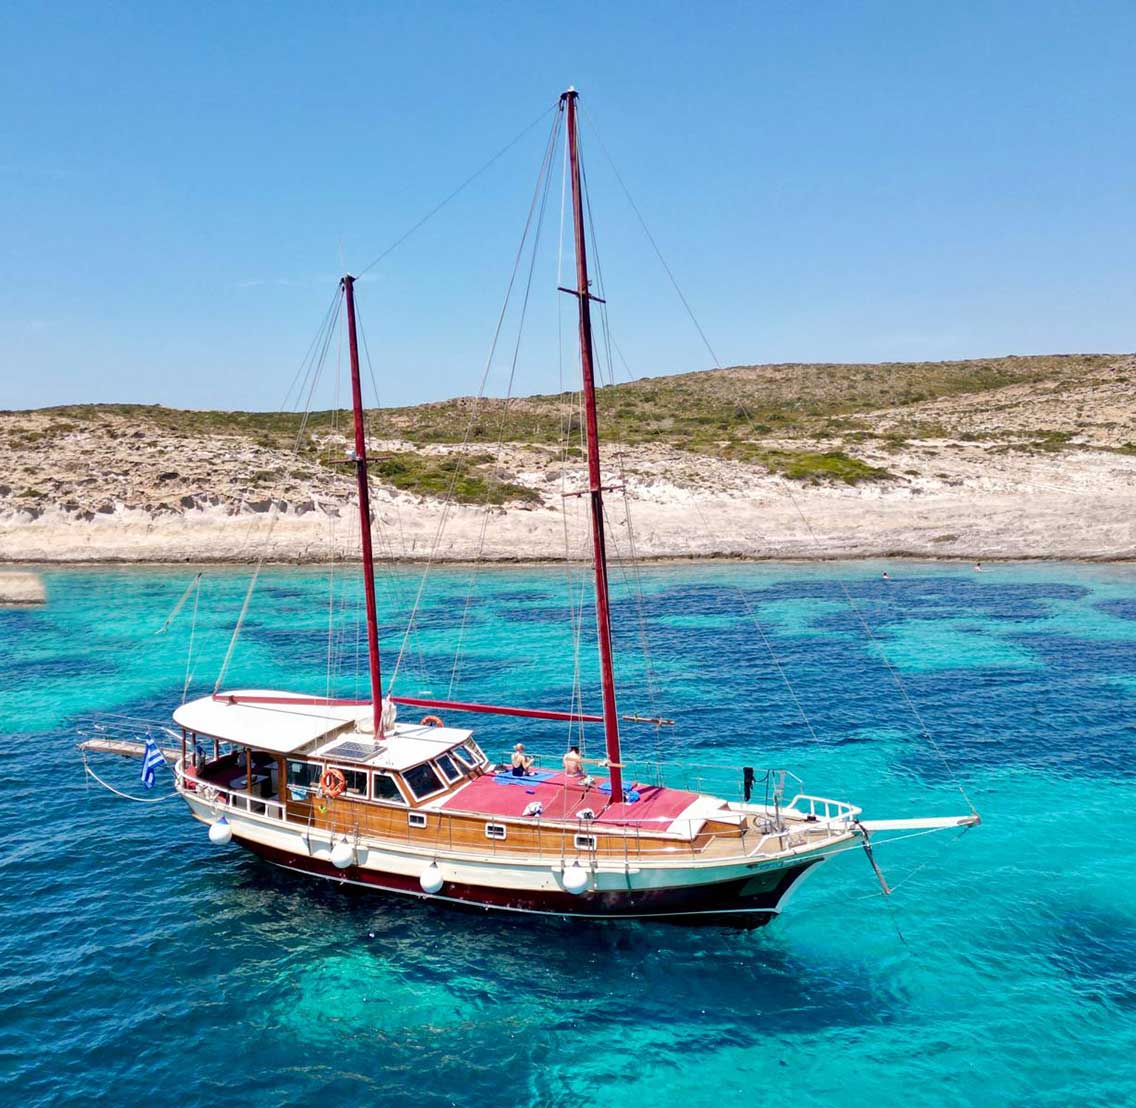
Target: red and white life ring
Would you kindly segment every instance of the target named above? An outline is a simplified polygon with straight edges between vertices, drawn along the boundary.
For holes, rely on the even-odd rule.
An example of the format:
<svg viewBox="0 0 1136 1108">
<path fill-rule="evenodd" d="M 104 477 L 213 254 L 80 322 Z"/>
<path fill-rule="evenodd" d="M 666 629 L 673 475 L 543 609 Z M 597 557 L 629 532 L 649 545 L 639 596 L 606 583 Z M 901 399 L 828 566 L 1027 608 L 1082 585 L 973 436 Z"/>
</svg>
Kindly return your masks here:
<svg viewBox="0 0 1136 1108">
<path fill-rule="evenodd" d="M 323 795 L 330 798 L 336 798 L 342 795 L 346 787 L 346 779 L 344 773 L 337 768 L 330 767 L 321 775 L 320 785 Z"/>
</svg>

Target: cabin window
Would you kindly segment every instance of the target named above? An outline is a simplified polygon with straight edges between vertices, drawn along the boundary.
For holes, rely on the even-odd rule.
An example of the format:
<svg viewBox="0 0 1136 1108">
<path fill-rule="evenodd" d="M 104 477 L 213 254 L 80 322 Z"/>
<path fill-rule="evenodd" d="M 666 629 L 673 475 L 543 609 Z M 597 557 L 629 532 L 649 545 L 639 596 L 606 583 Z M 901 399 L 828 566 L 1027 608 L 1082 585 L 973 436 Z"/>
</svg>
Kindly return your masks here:
<svg viewBox="0 0 1136 1108">
<path fill-rule="evenodd" d="M 507 830 L 506 825 L 497 823 L 487 823 L 485 826 L 485 834 L 487 838 L 497 840 L 504 840 L 507 836 Z"/>
<path fill-rule="evenodd" d="M 317 764 L 301 761 L 295 761 L 289 760 L 287 764 L 287 783 L 292 786 L 307 788 L 317 784 L 322 768 Z"/>
<path fill-rule="evenodd" d="M 345 794 L 363 798 L 367 798 L 367 773 L 363 771 L 346 769 L 341 769 L 345 779 Z"/>
<path fill-rule="evenodd" d="M 459 762 L 472 769 L 478 764 L 478 757 L 472 748 L 470 744 L 464 744 L 455 748 L 450 752 Z"/>
<path fill-rule="evenodd" d="M 427 817 L 424 813 L 416 812 L 408 812 L 408 823 L 410 827 L 417 828 L 425 828 L 427 825 Z"/>
<path fill-rule="evenodd" d="M 403 776 L 416 799 L 421 799 L 445 787 L 430 763 L 424 763 L 406 772 Z"/>
<path fill-rule="evenodd" d="M 451 782 L 456 780 L 462 776 L 462 772 L 458 769 L 453 760 L 449 755 L 444 755 L 436 759 L 436 764 L 441 770 L 444 776 Z"/>
<path fill-rule="evenodd" d="M 574 839 L 575 847 L 582 850 L 595 851 L 597 848 L 597 840 L 595 836 L 591 835 L 577 834 Z"/>
<path fill-rule="evenodd" d="M 374 773 L 372 777 L 372 799 L 401 804 L 405 804 L 405 800 L 395 781 L 390 775 L 383 773 Z"/>
</svg>

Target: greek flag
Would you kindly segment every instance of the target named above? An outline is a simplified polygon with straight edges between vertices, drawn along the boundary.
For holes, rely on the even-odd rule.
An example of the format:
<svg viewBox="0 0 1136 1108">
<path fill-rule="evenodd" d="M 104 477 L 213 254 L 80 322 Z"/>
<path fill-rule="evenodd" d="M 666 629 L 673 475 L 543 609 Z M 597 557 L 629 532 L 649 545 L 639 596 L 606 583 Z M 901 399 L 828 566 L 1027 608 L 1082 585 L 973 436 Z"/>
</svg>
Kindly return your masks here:
<svg viewBox="0 0 1136 1108">
<path fill-rule="evenodd" d="M 146 789 L 151 789 L 155 782 L 155 771 L 158 766 L 165 764 L 165 757 L 149 735 L 146 740 L 140 779 Z"/>
</svg>

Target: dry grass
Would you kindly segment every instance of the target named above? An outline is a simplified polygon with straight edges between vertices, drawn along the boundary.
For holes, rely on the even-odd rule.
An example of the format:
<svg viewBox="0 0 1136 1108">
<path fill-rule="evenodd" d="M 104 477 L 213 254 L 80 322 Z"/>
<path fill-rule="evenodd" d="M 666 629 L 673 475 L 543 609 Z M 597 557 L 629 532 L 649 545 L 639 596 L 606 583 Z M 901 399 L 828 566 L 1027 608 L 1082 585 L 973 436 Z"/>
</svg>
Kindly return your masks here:
<svg viewBox="0 0 1136 1108">
<path fill-rule="evenodd" d="M 1091 354 L 1023 356 L 946 362 L 757 365 L 644 379 L 599 390 L 600 431 L 606 443 L 662 446 L 757 465 L 795 480 L 856 483 L 890 477 L 888 470 L 847 452 L 899 453 L 913 440 L 952 438 L 1035 452 L 1058 452 L 1094 420 L 1080 420 L 1085 397 L 1131 395 L 1136 383 L 1132 356 Z M 368 413 L 370 436 L 412 445 L 376 459 L 375 475 L 390 486 L 436 496 L 453 482 L 458 500 L 500 503 L 531 499 L 533 494 L 476 453 L 479 444 L 507 443 L 549 447 L 550 460 L 567 441 L 569 456 L 580 456 L 579 398 L 567 393 L 505 400 L 464 398 Z M 137 405 L 76 405 L 42 410 L 25 424 L 15 412 L 0 424 L 10 449 L 36 451 L 78 430 L 109 440 L 156 433 L 177 443 L 234 438 L 266 451 L 297 451 L 296 461 L 318 471 L 322 462 L 342 457 L 343 413 L 314 412 L 305 420 L 297 413 L 192 411 Z M 1022 411 L 1025 405 L 1046 401 L 1049 415 L 1059 410 L 1070 418 L 1022 428 L 1020 415 L 1012 435 L 1009 399 Z M 464 462 L 412 448 L 468 442 Z M 1101 438 L 1101 449 L 1136 450 L 1120 434 Z"/>
</svg>

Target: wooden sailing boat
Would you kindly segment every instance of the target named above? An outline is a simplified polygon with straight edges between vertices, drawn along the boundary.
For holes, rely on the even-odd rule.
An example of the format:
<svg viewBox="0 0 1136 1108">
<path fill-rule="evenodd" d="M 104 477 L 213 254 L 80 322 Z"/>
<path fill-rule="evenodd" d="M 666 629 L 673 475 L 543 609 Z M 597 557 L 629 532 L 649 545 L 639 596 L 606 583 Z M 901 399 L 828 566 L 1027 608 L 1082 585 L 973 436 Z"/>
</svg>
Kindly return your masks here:
<svg viewBox="0 0 1136 1108">
<path fill-rule="evenodd" d="M 569 88 L 559 104 L 566 116 L 576 261 L 578 312 L 597 632 L 602 691 L 602 714 L 383 695 L 377 625 L 367 459 L 352 275 L 343 277 L 354 417 L 354 452 L 361 530 L 370 692 L 366 700 L 342 700 L 260 688 L 223 691 L 184 703 L 172 714 L 181 736 L 175 770 L 177 791 L 215 843 L 237 842 L 278 866 L 384 892 L 516 912 L 599 918 L 628 917 L 759 926 L 776 916 L 797 884 L 831 855 L 868 839 L 873 830 L 967 826 L 979 817 L 864 822 L 853 803 L 800 793 L 784 797 L 784 774 L 762 803 L 751 802 L 752 770 L 745 775 L 744 797 L 732 799 L 625 779 L 614 677 L 604 513 L 593 360 L 591 303 L 578 140 L 577 93 Z M 502 714 L 540 720 L 603 724 L 608 779 L 592 779 L 573 764 L 561 773 L 492 763 L 470 729 L 445 726 L 436 714 L 413 723 L 397 720 L 397 706 L 436 713 Z M 97 738 L 82 745 L 87 749 L 111 749 Z"/>
</svg>

